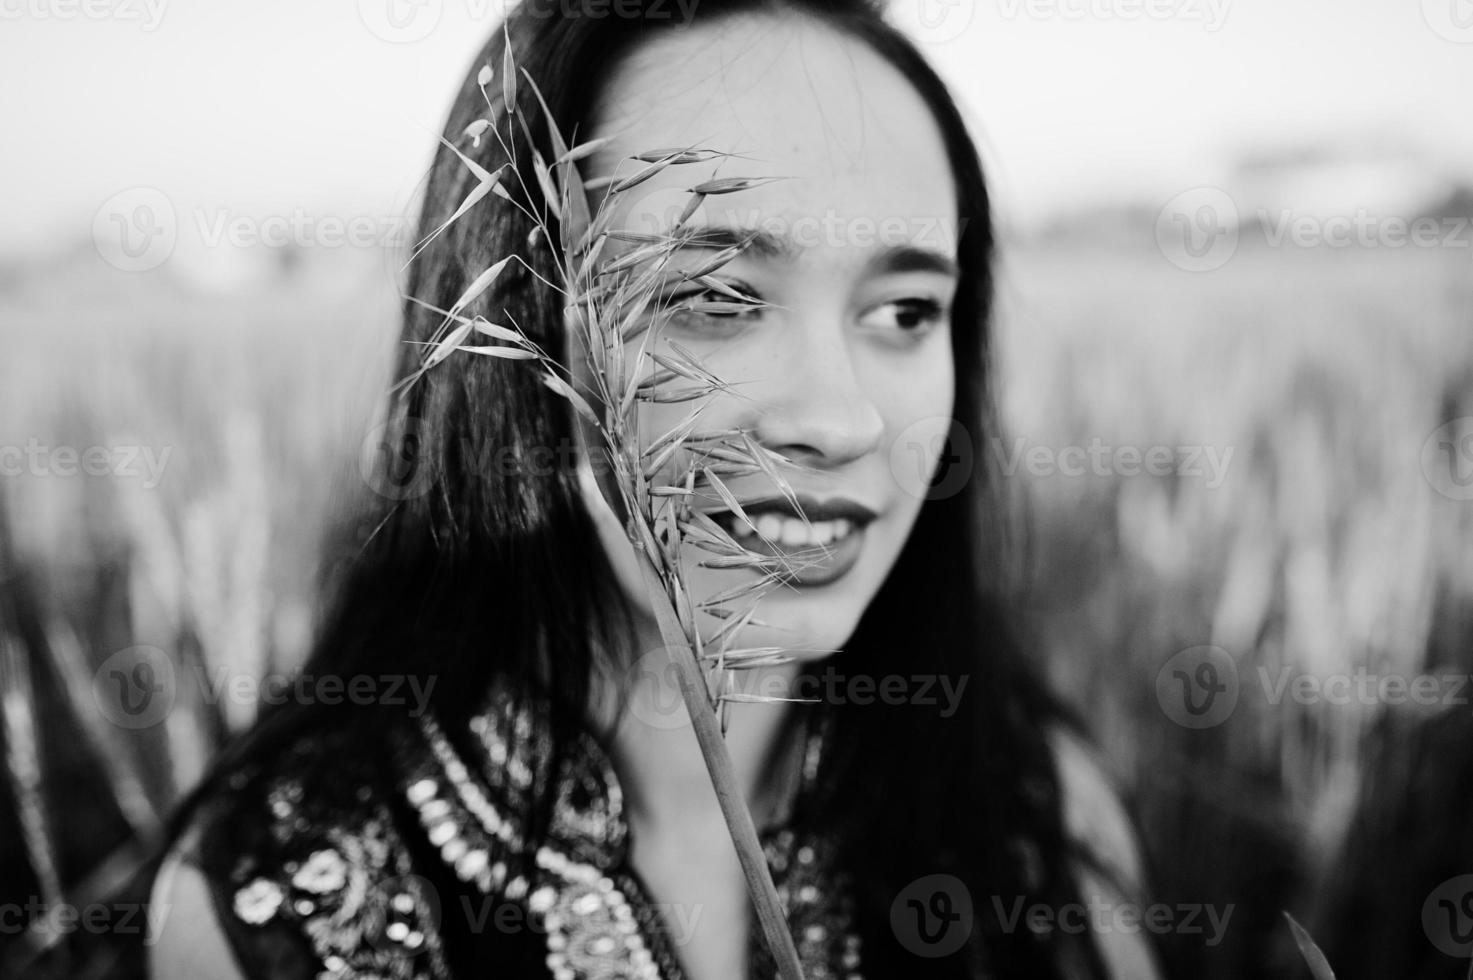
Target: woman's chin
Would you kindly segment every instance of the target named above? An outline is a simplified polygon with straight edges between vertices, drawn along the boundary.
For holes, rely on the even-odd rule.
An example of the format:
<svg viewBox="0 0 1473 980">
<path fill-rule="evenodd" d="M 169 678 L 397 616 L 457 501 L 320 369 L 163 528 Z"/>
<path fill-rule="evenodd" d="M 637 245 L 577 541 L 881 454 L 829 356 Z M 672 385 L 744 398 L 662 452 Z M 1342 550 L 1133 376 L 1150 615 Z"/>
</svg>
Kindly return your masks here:
<svg viewBox="0 0 1473 980">
<path fill-rule="evenodd" d="M 732 645 L 742 649 L 779 647 L 795 661 L 813 663 L 835 656 L 850 641 L 879 582 L 872 562 L 860 561 L 846 574 L 826 584 L 778 583 L 754 601 L 750 595 L 725 605 L 729 616 L 719 617 L 703 614 L 697 617 L 704 640 L 716 636 L 731 616 L 741 616 L 754 606 L 751 623 L 741 628 Z M 754 572 L 724 572 L 696 568 L 688 570 L 689 585 L 696 596 L 719 595 L 758 579 Z"/>
<path fill-rule="evenodd" d="M 819 662 L 837 655 L 849 640 L 858 622 L 858 616 L 845 609 L 835 609 L 833 604 L 796 601 L 770 597 L 758 602 L 752 618 L 756 621 L 745 626 L 727 647 L 744 650 L 780 648 L 785 656 L 804 664 Z M 718 635 L 729 620 L 703 613 L 699 618 L 704 644 L 709 651 L 722 642 Z M 735 614 L 741 616 L 745 606 Z"/>
</svg>

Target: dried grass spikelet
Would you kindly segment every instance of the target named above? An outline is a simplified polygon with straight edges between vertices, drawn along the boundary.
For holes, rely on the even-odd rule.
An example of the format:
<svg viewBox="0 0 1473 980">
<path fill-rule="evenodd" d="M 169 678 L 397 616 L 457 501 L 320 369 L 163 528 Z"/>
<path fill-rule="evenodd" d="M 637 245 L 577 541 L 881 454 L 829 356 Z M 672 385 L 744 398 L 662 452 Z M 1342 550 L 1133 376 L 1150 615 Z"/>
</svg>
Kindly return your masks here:
<svg viewBox="0 0 1473 980">
<path fill-rule="evenodd" d="M 701 241 L 701 231 L 688 223 L 706 197 L 749 189 L 779 178 L 718 178 L 696 184 L 674 227 L 654 236 L 611 228 L 614 211 L 622 196 L 671 168 L 728 158 L 733 155 L 695 146 L 644 151 L 623 160 L 641 165 L 630 175 L 584 181 L 577 165 L 606 144 L 605 139 L 567 145 L 534 79 L 515 64 L 508 40 L 499 107 L 487 88 L 495 74 L 488 65 L 477 75 L 489 112 L 462 132 L 473 145 L 494 138 L 510 162 L 490 172 L 448 140 L 441 140 L 477 180 L 451 216 L 415 247 L 414 256 L 488 195 L 495 194 L 522 212 L 549 247 L 554 271 L 549 280 L 521 255 L 503 256 L 476 276 L 448 310 L 408 298 L 442 316 L 415 371 L 399 383 L 401 390 L 452 356 L 484 356 L 523 361 L 596 432 L 614 472 L 635 548 L 664 641 L 671 650 L 688 710 L 741 862 L 763 932 L 784 980 L 801 978 L 801 970 L 758 838 L 722 738 L 729 703 L 782 700 L 734 691 L 735 672 L 786 663 L 791 659 L 781 647 L 741 647 L 737 642 L 762 597 L 802 567 L 797 559 L 748 551 L 716 521 L 692 508 L 695 497 L 716 495 L 735 516 L 757 530 L 724 480 L 737 475 L 765 477 L 803 514 L 782 470 L 802 469 L 795 461 L 760 445 L 747 430 L 701 430 L 701 414 L 714 397 L 743 397 L 736 387 L 712 372 L 695 353 L 668 339 L 658 351 L 663 326 L 678 312 L 735 313 L 761 310 L 768 305 L 711 277 L 745 249 L 752 239 L 722 248 L 683 269 L 678 252 Z M 573 371 L 530 340 L 509 313 L 478 315 L 471 311 L 513 262 L 564 298 L 578 349 L 587 353 L 587 372 Z M 713 596 L 692 596 L 680 560 L 686 542 L 710 554 L 704 567 L 750 569 L 757 578 Z M 535 145 L 516 99 L 521 81 L 545 117 L 550 153 L 519 160 L 511 132 L 513 124 Z M 645 440 L 639 430 L 640 403 L 691 404 L 683 421 Z M 681 302 L 670 298 L 679 287 L 693 283 L 722 297 L 715 302 Z M 705 645 L 695 623 L 697 610 L 725 621 Z M 597 207 L 589 209 L 589 193 L 602 191 Z"/>
</svg>

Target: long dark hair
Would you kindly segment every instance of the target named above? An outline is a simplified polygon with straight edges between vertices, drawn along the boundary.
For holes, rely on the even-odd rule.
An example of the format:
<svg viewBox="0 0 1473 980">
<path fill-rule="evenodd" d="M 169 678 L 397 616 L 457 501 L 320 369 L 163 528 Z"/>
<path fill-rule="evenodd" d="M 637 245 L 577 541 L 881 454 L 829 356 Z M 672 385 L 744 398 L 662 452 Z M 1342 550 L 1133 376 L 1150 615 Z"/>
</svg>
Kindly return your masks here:
<svg viewBox="0 0 1473 980">
<path fill-rule="evenodd" d="M 697 18 L 782 9 L 811 16 L 871 46 L 917 88 L 943 133 L 960 205 L 962 279 L 951 324 L 956 380 L 955 421 L 946 454 L 973 469 L 961 486 L 940 487 L 922 507 L 908 543 L 834 667 L 848 676 L 922 675 L 968 680 L 956 712 L 944 718 L 935 707 L 876 703 L 833 705 L 831 749 L 825 757 L 823 812 L 852 817 L 832 824 L 857 890 L 857 916 L 869 972 L 1048 977 L 1103 975 L 1089 937 L 1037 936 L 1005 914 L 1020 901 L 1056 908 L 1077 900 L 1047 729 L 1062 719 L 1009 626 L 1001 583 L 1000 484 L 984 446 L 998 428 L 989 389 L 992 234 L 987 191 L 976 149 L 943 82 L 870 0 L 701 0 Z M 405 673 L 435 680 L 431 707 L 451 730 L 465 722 L 497 678 L 552 700 L 554 744 L 566 745 L 584 713 L 600 663 L 633 625 L 569 466 L 503 467 L 486 461 L 574 443 L 569 406 L 522 365 L 481 357 L 451 357 L 391 401 L 388 431 L 406 472 L 370 514 L 374 532 L 339 583 L 307 670 L 315 675 Z M 487 109 L 475 74 L 484 63 L 501 69 L 505 43 L 536 79 L 555 119 L 587 136 L 600 87 L 620 58 L 645 39 L 681 24 L 675 3 L 638 3 L 638 16 L 579 16 L 564 9 L 599 0 L 524 0 L 477 56 L 451 109 L 444 136 L 489 170 L 507 161 L 495 139 L 470 148 L 460 133 Z M 480 270 L 514 251 L 528 256 L 530 219 L 490 196 L 461 217 L 411 264 L 406 295 L 446 310 Z M 905 950 L 890 919 L 893 900 L 914 880 L 937 872 L 958 876 L 971 892 L 976 918 L 974 942 L 959 955 L 921 961 Z M 322 724 L 372 734 L 394 706 L 347 710 L 316 704 L 285 704 L 267 713 L 253 731 L 229 749 L 196 800 L 244 762 L 269 760 L 288 737 Z M 564 351 L 562 303 L 531 275 L 511 269 L 472 310 L 502 322 L 504 309 L 544 350 Z M 447 219 L 476 183 L 462 161 L 442 145 L 428 179 L 420 228 L 425 235 Z M 401 377 L 413 372 L 442 317 L 411 300 L 404 307 Z M 524 84 L 519 99 L 538 150 L 552 159 L 543 117 Z M 518 160 L 531 157 L 528 139 L 513 126 Z"/>
</svg>

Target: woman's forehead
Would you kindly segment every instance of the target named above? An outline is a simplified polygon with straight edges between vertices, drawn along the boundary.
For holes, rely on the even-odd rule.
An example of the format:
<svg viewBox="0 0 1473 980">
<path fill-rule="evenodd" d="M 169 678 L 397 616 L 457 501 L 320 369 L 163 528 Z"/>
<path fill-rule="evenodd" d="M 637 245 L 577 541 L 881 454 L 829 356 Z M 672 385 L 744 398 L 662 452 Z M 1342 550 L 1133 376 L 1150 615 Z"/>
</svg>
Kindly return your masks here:
<svg viewBox="0 0 1473 980">
<path fill-rule="evenodd" d="M 792 222 L 803 218 L 842 222 L 954 221 L 957 210 L 953 179 L 940 129 L 914 86 L 864 43 L 804 16 L 765 14 L 725 18 L 710 24 L 674 30 L 638 49 L 611 75 L 592 135 L 612 140 L 591 162 L 586 174 L 633 174 L 642 164 L 620 158 L 654 149 L 694 146 L 736 154 L 736 158 L 670 167 L 632 193 L 622 210 L 662 213 L 678 205 L 684 190 L 712 177 L 782 178 L 736 194 L 708 197 L 704 213 L 711 223 L 736 224 L 752 212 Z"/>
</svg>

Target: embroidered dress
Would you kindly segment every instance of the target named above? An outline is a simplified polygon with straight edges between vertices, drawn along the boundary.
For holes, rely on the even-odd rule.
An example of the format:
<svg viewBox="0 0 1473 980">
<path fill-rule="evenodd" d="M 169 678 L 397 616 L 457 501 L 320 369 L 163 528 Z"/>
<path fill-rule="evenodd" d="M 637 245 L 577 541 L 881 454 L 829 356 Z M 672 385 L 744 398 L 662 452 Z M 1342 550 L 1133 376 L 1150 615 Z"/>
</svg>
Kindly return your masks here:
<svg viewBox="0 0 1473 980">
<path fill-rule="evenodd" d="M 303 739 L 259 780 L 242 773 L 229 792 L 206 808 L 198 861 L 212 885 L 218 917 L 246 977 L 449 979 L 451 962 L 475 964 L 480 976 L 682 980 L 678 944 L 689 915 L 657 905 L 631 866 L 622 792 L 610 761 L 593 736 L 580 732 L 571 751 L 555 761 L 545 716 L 538 706 L 497 693 L 464 731 L 451 733 L 428 715 L 393 729 L 372 752 L 331 739 Z M 760 834 L 807 978 L 860 978 L 862 950 L 852 927 L 848 880 L 834 865 L 830 841 L 806 828 L 824 741 L 825 715 L 815 710 L 804 719 L 802 770 L 787 812 Z M 750 976 L 771 978 L 776 970 L 755 926 L 750 930 Z M 547 828 L 532 827 L 530 802 L 549 789 L 555 801 Z"/>
</svg>

